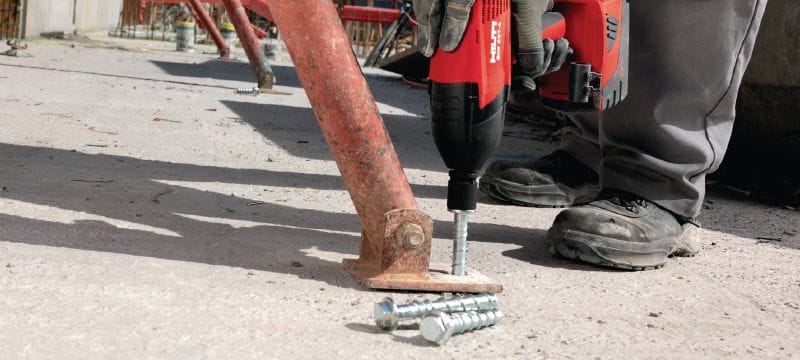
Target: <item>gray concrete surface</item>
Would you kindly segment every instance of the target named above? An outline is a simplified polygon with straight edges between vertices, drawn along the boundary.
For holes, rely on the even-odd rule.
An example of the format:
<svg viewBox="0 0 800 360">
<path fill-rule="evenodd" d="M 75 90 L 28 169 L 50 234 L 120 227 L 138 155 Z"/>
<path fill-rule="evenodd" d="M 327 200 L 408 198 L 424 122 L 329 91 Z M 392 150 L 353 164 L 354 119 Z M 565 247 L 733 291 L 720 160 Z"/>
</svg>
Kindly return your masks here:
<svg viewBox="0 0 800 360">
<path fill-rule="evenodd" d="M 469 265 L 505 284 L 499 302 L 507 317 L 497 327 L 455 337 L 444 347 L 429 347 L 411 324 L 390 335 L 376 330 L 372 322 L 372 305 L 388 294 L 402 301 L 435 298 L 436 294 L 374 292 L 361 287 L 340 267 L 340 260 L 357 256 L 360 226 L 290 63 L 273 63 L 279 79 L 278 89 L 291 95 L 237 96 L 231 89 L 255 84 L 246 63 L 213 61 L 212 55 L 169 52 L 172 44 L 118 42 L 129 51 L 87 44 L 32 42 L 32 58 L 0 58 L 0 311 L 0 352 L 3 358 L 99 359 L 118 358 L 350 358 L 355 359 L 454 358 L 797 358 L 800 347 L 800 213 L 764 205 L 714 190 L 703 216 L 702 254 L 695 258 L 671 260 L 663 270 L 643 272 L 608 271 L 549 257 L 543 237 L 558 210 L 508 207 L 483 199 L 471 229 Z M 450 215 L 444 205 L 446 174 L 429 137 L 427 92 L 407 86 L 388 73 L 365 70 L 422 209 L 435 219 L 434 261 L 448 262 Z M 544 155 L 556 145 L 530 139 L 530 129 L 511 125 L 495 157 L 525 159 Z"/>
</svg>

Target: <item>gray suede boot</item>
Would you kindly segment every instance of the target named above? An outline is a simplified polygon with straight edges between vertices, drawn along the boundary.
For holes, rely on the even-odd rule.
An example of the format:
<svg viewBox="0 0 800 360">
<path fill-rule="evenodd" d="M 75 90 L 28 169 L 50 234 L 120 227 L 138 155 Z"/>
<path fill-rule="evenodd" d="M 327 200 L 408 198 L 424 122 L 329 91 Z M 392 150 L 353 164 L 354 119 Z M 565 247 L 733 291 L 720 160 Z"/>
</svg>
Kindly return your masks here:
<svg viewBox="0 0 800 360">
<path fill-rule="evenodd" d="M 662 267 L 670 255 L 681 256 L 694 256 L 699 250 L 697 243 L 699 228 L 694 223 L 681 219 L 651 202 L 628 192 L 613 190 L 605 190 L 591 203 L 562 211 L 556 218 L 547 236 L 551 253 L 560 256 L 597 265 L 630 270 L 656 269 Z"/>
<path fill-rule="evenodd" d="M 499 201 L 517 205 L 539 207 L 566 207 L 574 205 L 587 203 L 593 200 L 600 191 L 598 174 L 578 160 L 568 152 L 562 150 L 558 150 L 533 162 L 523 163 L 502 160 L 492 163 L 480 179 L 479 187 L 482 192 Z"/>
</svg>

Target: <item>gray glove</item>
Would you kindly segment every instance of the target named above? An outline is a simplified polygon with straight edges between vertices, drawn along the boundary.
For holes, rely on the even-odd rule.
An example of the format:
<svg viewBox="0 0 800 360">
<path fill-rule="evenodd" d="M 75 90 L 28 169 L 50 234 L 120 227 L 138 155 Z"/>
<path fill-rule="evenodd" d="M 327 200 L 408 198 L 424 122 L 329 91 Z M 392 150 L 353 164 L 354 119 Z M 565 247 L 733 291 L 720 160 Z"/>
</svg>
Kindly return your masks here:
<svg viewBox="0 0 800 360">
<path fill-rule="evenodd" d="M 414 0 L 413 6 L 417 19 L 417 28 L 418 46 L 423 55 L 428 57 L 432 56 L 438 45 L 446 51 L 453 51 L 460 42 L 468 22 L 471 8 L 475 0 Z"/>
<path fill-rule="evenodd" d="M 553 7 L 553 0 L 512 0 L 512 13 L 517 39 L 516 50 L 516 56 L 518 67 L 518 73 L 535 78 L 560 70 L 568 55 L 572 54 L 572 50 L 569 46 L 569 41 L 564 38 L 554 41 L 550 39 L 542 39 L 542 16 Z"/>
</svg>

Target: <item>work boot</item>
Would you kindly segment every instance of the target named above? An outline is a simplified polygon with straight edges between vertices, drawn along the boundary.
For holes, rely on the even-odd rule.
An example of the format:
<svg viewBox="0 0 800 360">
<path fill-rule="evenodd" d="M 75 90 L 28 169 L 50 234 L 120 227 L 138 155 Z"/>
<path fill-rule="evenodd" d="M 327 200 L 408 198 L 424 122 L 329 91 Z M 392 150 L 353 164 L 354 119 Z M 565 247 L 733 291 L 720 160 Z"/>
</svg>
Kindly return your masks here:
<svg viewBox="0 0 800 360">
<path fill-rule="evenodd" d="M 700 229 L 694 224 L 686 220 L 680 220 L 670 212 L 647 200 L 628 192 L 612 190 L 604 190 L 595 201 L 585 205 L 571 208 L 563 211 L 557 216 L 547 236 L 551 253 L 560 256 L 597 265 L 622 269 L 635 270 L 657 269 L 663 266 L 670 255 L 681 256 L 693 256 L 699 252 L 697 241 Z"/>
<path fill-rule="evenodd" d="M 598 174 L 564 150 L 558 150 L 537 160 L 526 163 L 520 163 L 502 160 L 492 163 L 481 178 L 478 186 L 482 192 L 499 201 L 517 205 L 539 207 L 566 207 L 574 205 L 587 203 L 593 200 L 600 191 Z"/>
</svg>

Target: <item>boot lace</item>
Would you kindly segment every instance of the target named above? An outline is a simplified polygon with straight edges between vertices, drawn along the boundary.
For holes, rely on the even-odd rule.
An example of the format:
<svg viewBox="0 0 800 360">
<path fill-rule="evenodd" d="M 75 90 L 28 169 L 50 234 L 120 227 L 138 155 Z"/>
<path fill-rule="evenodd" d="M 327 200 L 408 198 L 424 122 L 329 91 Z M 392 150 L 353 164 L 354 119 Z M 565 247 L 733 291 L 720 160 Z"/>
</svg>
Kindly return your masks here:
<svg viewBox="0 0 800 360">
<path fill-rule="evenodd" d="M 648 208 L 648 202 L 644 199 L 634 194 L 622 191 L 612 190 L 604 190 L 599 197 L 616 205 L 620 206 L 633 213 L 639 214 L 641 208 Z"/>
</svg>

